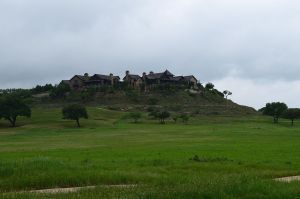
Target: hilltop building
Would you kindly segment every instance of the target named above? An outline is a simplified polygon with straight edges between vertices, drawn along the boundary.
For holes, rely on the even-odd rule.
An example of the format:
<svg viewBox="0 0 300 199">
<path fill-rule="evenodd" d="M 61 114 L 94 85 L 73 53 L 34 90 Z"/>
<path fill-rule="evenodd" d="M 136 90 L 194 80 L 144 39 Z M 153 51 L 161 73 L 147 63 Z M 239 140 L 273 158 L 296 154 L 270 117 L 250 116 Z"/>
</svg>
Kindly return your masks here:
<svg viewBox="0 0 300 199">
<path fill-rule="evenodd" d="M 72 90 L 83 90 L 89 87 L 96 87 L 113 86 L 121 83 L 125 84 L 129 87 L 139 90 L 143 89 L 146 90 L 150 90 L 156 86 L 165 85 L 184 85 L 189 88 L 196 89 L 198 88 L 198 81 L 193 75 L 187 76 L 176 76 L 166 69 L 164 72 L 159 73 L 155 73 L 151 71 L 149 74 L 144 73 L 140 76 L 136 74 L 132 74 L 127 70 L 123 79 L 123 82 L 120 82 L 120 77 L 112 74 L 108 75 L 97 74 L 90 76 L 86 73 L 83 75 L 77 75 L 73 76 L 70 80 L 63 80 L 62 83 L 68 84 Z"/>
<path fill-rule="evenodd" d="M 166 84 L 175 85 L 180 85 L 184 84 L 191 88 L 192 88 L 196 89 L 198 81 L 197 80 L 194 76 L 175 76 L 169 71 L 167 70 L 161 73 L 154 73 L 151 71 L 148 75 L 145 73 L 143 73 L 143 81 L 145 84 L 146 89 L 150 89 L 155 86 L 160 85 Z"/>
<path fill-rule="evenodd" d="M 120 78 L 117 76 L 112 75 L 114 74 L 106 75 L 96 74 L 92 76 L 89 76 L 88 73 L 83 74 L 85 75 L 77 75 L 73 76 L 70 80 L 62 80 L 62 83 L 68 84 L 72 90 L 83 90 L 87 88 L 88 87 L 95 87 L 108 86 L 112 86 L 116 84 L 120 81 Z"/>
<path fill-rule="evenodd" d="M 124 76 L 123 80 L 127 85 L 128 86 L 129 86 L 135 89 L 141 89 L 143 84 L 143 80 L 142 77 L 141 77 L 138 75 L 134 74 L 130 74 L 130 72 L 128 71 L 126 71 L 125 78 Z"/>
</svg>

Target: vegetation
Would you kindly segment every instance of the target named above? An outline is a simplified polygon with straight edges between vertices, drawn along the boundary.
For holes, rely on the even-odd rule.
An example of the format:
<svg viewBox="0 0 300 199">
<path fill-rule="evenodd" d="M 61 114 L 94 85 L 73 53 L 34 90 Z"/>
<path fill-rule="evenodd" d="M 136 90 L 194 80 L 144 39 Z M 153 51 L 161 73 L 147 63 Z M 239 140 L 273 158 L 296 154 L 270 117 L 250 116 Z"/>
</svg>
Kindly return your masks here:
<svg viewBox="0 0 300 199">
<path fill-rule="evenodd" d="M 206 90 L 213 90 L 215 86 L 213 85 L 215 84 L 213 84 L 209 82 L 209 83 L 206 84 L 205 87 Z"/>
<path fill-rule="evenodd" d="M 177 114 L 176 114 L 172 116 L 173 121 L 176 123 L 177 123 L 178 119 L 179 118 Z"/>
<path fill-rule="evenodd" d="M 189 120 L 190 116 L 188 114 L 184 113 L 183 112 L 180 116 L 181 120 L 182 118 L 183 123 L 187 124 L 187 123 Z"/>
<path fill-rule="evenodd" d="M 30 117 L 31 115 L 31 110 L 29 106 L 22 100 L 13 96 L 8 96 L 1 99 L 0 100 L 0 119 L 3 118 L 9 121 L 12 127 L 15 127 L 16 125 L 16 121 L 18 116 Z"/>
<path fill-rule="evenodd" d="M 64 83 L 60 83 L 60 84 L 56 86 L 52 89 L 50 93 L 50 97 L 54 99 L 61 98 L 65 98 L 68 92 L 72 91 L 71 90 L 69 85 Z"/>
<path fill-rule="evenodd" d="M 32 108 L 32 118 L 21 118 L 17 121 L 23 124 L 21 128 L 8 128 L 5 121 L 0 120 L 0 186 L 1 198 L 144 198 L 265 198 L 296 198 L 300 193 L 299 182 L 285 183 L 274 181 L 275 177 L 300 175 L 300 152 L 297 147 L 300 143 L 300 126 L 295 125 L 292 129 L 289 121 L 284 119 L 277 125 L 272 125 L 269 121 L 271 117 L 251 115 L 231 117 L 219 115 L 205 116 L 196 115 L 190 118 L 189 125 L 175 124 L 170 122 L 165 125 L 159 125 L 155 122 L 146 118 L 138 126 L 130 122 L 124 117 L 127 113 L 119 111 L 111 111 L 101 107 L 87 107 L 90 119 L 82 121 L 82 128 L 73 128 L 71 123 L 61 119 L 61 108 Z M 37 194 L 23 192 L 17 193 L 7 193 L 28 190 L 64 187 L 87 186 L 98 185 L 96 189 L 83 190 L 77 193 Z M 119 185 L 133 184 L 138 186 L 127 188 L 109 187 L 100 185 Z"/>
<path fill-rule="evenodd" d="M 279 119 L 288 108 L 286 104 L 285 103 L 277 102 L 273 102 L 271 103 L 267 103 L 265 107 L 260 110 L 262 111 L 264 115 L 272 116 L 273 118 L 274 123 L 278 123 Z"/>
<path fill-rule="evenodd" d="M 84 118 L 87 119 L 88 117 L 87 111 L 85 107 L 79 104 L 72 104 L 74 105 L 69 105 L 65 107 L 62 109 L 63 119 L 68 119 L 75 120 L 78 128 L 79 126 L 80 128 L 80 121 L 79 123 L 80 118 Z"/>
<path fill-rule="evenodd" d="M 163 110 L 161 111 L 160 111 L 156 113 L 156 117 L 159 119 L 161 124 L 165 124 L 165 120 L 170 117 L 170 113 L 167 111 Z"/>
<path fill-rule="evenodd" d="M 224 96 L 226 99 L 233 94 L 231 93 L 233 92 L 226 90 L 224 91 L 223 92 Z"/>
<path fill-rule="evenodd" d="M 49 92 L 53 90 L 54 88 L 55 87 L 51 84 L 47 84 L 43 86 L 39 85 L 38 84 L 35 88 L 31 89 L 32 93 L 35 94 L 46 92 Z"/>
<path fill-rule="evenodd" d="M 291 120 L 292 125 L 294 125 L 294 120 L 299 119 L 300 117 L 300 109 L 296 108 L 291 108 L 293 109 L 287 109 L 283 114 L 283 118 Z"/>
<path fill-rule="evenodd" d="M 141 120 L 142 114 L 143 113 L 137 112 L 133 112 L 129 114 L 129 117 L 133 119 L 135 124 L 136 123 L 137 123 L 140 118 Z"/>
</svg>

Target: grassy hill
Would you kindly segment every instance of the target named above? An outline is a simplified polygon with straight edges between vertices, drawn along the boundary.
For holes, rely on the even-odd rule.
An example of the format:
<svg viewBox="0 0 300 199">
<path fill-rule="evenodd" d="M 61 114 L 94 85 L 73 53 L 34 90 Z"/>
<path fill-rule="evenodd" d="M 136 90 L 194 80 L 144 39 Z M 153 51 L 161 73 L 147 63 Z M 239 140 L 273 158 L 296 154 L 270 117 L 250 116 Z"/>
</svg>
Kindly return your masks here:
<svg viewBox="0 0 300 199">
<path fill-rule="evenodd" d="M 276 176 L 300 175 L 300 133 L 300 126 L 291 127 L 289 121 L 282 121 L 277 125 L 272 124 L 272 118 L 252 115 L 232 117 L 220 115 L 209 116 L 197 115 L 191 119 L 187 125 L 180 122 L 176 123 L 168 121 L 166 125 L 161 125 L 156 121 L 150 120 L 145 112 L 140 123 L 135 124 L 127 118 L 125 112 L 108 110 L 102 107 L 88 107 L 90 118 L 82 121 L 83 128 L 75 128 L 74 121 L 62 120 L 61 108 L 33 108 L 32 119 L 20 118 L 18 128 L 9 128 L 6 121 L 0 120 L 0 190 L 1 198 L 171 198 L 290 198 L 294 198 L 300 195 L 299 183 L 295 182 L 287 184 L 273 181 Z M 86 186 L 95 185 L 100 187 L 90 190 L 84 190 L 78 193 L 61 194 L 51 195 L 27 193 L 6 193 L 36 189 L 63 187 Z M 115 185 L 118 184 L 135 184 L 137 187 L 127 188 L 102 187 L 99 185 Z"/>
<path fill-rule="evenodd" d="M 59 107 L 67 103 L 81 102 L 91 106 L 103 106 L 113 110 L 138 110 L 143 111 L 152 106 L 161 107 L 174 112 L 186 112 L 195 115 L 242 115 L 255 114 L 256 112 L 253 108 L 239 105 L 227 99 L 215 92 L 196 92 L 185 90 L 171 90 L 153 91 L 148 93 L 131 90 L 122 91 L 118 90 L 111 90 L 104 92 L 95 92 L 91 93 L 87 92 L 71 92 L 63 99 L 54 100 L 43 96 L 46 95 L 38 95 L 34 99 L 35 105 L 42 106 L 50 106 Z"/>
</svg>

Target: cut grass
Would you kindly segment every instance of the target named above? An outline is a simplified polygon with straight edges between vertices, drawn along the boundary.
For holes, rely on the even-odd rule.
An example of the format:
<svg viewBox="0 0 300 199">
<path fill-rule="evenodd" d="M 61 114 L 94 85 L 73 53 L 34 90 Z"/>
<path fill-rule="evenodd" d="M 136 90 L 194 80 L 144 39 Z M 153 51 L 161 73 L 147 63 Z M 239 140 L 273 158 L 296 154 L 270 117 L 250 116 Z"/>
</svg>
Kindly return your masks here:
<svg viewBox="0 0 300 199">
<path fill-rule="evenodd" d="M 5 192 L 62 187 L 71 187 L 125 184 L 136 184 L 141 185 L 127 190 L 116 188 L 97 188 L 93 190 L 83 190 L 78 193 L 59 194 L 55 196 L 51 195 L 33 196 L 39 198 L 174 198 L 292 198 L 300 194 L 299 183 L 295 182 L 288 184 L 272 181 L 276 177 L 296 175 L 300 175 L 300 126 L 291 127 L 287 120 L 277 125 L 272 124 L 272 120 L 267 117 L 253 116 L 233 117 L 211 116 L 207 117 L 201 116 L 192 118 L 187 126 L 181 123 L 175 124 L 170 121 L 165 125 L 161 125 L 156 121 L 148 120 L 145 115 L 140 123 L 134 124 L 125 117 L 126 113 L 90 107 L 88 111 L 90 115 L 90 120 L 82 120 L 83 128 L 76 128 L 74 121 L 62 120 L 60 109 L 33 109 L 33 118 L 18 120 L 19 128 L 9 128 L 5 121 L 0 121 L 0 192 Z M 2 198 L 32 198 L 33 194 L 23 193 L 17 194 L 5 194 Z"/>
</svg>

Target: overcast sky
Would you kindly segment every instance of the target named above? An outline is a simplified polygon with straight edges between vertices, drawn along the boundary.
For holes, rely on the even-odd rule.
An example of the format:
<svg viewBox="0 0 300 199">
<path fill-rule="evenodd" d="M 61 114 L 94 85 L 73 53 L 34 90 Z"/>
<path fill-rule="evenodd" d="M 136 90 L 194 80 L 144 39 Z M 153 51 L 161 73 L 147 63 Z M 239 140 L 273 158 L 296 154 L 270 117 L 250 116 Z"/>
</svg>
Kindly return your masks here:
<svg viewBox="0 0 300 199">
<path fill-rule="evenodd" d="M 300 0 L 295 0 L 132 0 L 0 0 L 0 88 L 15 87 L 32 87 L 37 84 L 57 83 L 62 79 L 69 79 L 73 74 L 94 73 L 107 74 L 111 72 L 122 77 L 127 69 L 134 73 L 140 74 L 151 70 L 159 72 L 168 69 L 176 75 L 186 75 L 193 74 L 203 83 L 212 82 L 221 90 L 227 89 L 233 92 L 232 99 L 238 103 L 258 108 L 270 101 L 284 101 L 291 107 L 300 107 Z"/>
</svg>

